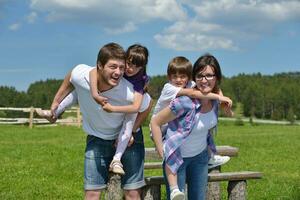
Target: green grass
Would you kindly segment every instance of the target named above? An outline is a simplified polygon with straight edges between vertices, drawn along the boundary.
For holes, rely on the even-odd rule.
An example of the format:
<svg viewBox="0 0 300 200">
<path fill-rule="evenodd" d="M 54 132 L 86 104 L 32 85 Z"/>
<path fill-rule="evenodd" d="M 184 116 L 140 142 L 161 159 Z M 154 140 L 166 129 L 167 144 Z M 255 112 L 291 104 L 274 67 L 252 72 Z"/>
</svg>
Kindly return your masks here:
<svg viewBox="0 0 300 200">
<path fill-rule="evenodd" d="M 74 127 L 67 127 L 65 126 L 36 128 L 30 129 L 25 126 L 0 126 L 0 199 L 83 199 L 83 159 L 85 143 L 85 134 L 81 129 Z M 247 170 L 263 172 L 264 176 L 262 180 L 252 180 L 248 181 L 248 199 L 300 199 L 300 162 L 297 155 L 300 149 L 300 126 L 260 125 L 251 127 L 248 123 L 244 126 L 235 126 L 231 123 L 221 122 L 218 130 L 218 134 L 215 138 L 217 144 L 222 145 L 231 145 L 239 148 L 239 153 L 238 157 L 232 158 L 231 161 L 222 168 L 223 171 L 242 171 Z M 145 144 L 148 148 L 153 145 L 148 135 L 148 128 L 144 127 L 145 137 Z M 150 175 L 162 174 L 160 170 L 151 171 L 147 170 L 145 174 Z M 226 188 L 225 183 L 222 184 L 223 194 L 223 199 L 226 199 Z"/>
</svg>

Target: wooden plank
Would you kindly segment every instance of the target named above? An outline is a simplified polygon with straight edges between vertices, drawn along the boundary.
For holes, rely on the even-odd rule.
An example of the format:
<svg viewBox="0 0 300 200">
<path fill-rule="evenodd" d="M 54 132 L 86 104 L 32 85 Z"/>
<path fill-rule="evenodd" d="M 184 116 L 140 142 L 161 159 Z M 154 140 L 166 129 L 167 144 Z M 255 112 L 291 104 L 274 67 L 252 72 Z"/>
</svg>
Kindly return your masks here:
<svg viewBox="0 0 300 200">
<path fill-rule="evenodd" d="M 144 169 L 162 169 L 162 163 L 160 162 L 148 162 L 144 163 Z"/>
<path fill-rule="evenodd" d="M 224 181 L 237 181 L 242 180 L 257 179 L 261 179 L 263 175 L 262 174 L 261 172 L 243 171 L 239 172 L 228 172 L 218 173 L 208 174 L 208 180 L 209 182 Z M 145 180 L 147 184 L 165 184 L 164 179 L 162 176 L 152 176 L 150 177 L 146 177 Z"/>
<path fill-rule="evenodd" d="M 263 175 L 262 174 L 261 172 L 243 171 L 239 172 L 227 172 L 219 173 L 209 174 L 209 178 L 208 180 L 212 182 L 217 181 L 235 181 L 242 180 L 257 179 L 261 179 Z"/>
<path fill-rule="evenodd" d="M 30 111 L 31 108 L 30 107 L 28 108 L 21 108 L 7 107 L 0 107 L 0 110 L 15 111 L 31 112 Z"/>
<path fill-rule="evenodd" d="M 234 157 L 238 155 L 238 148 L 230 146 L 217 146 L 217 151 L 219 155 Z M 158 154 L 155 148 L 146 148 L 145 151 L 146 152 L 145 159 L 148 160 L 161 160 L 161 159 Z"/>
</svg>

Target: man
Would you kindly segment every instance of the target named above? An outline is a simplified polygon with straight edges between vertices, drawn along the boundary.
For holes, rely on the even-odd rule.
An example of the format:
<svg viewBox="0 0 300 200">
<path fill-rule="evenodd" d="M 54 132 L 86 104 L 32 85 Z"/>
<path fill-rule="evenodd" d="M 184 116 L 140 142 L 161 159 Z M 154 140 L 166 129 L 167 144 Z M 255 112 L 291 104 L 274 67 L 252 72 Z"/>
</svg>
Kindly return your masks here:
<svg viewBox="0 0 300 200">
<path fill-rule="evenodd" d="M 53 101 L 51 108 L 52 111 L 56 109 L 58 105 L 61 101 L 74 87 L 78 97 L 78 100 L 83 120 L 83 129 L 87 135 L 84 166 L 84 177 L 85 199 L 99 199 L 102 190 L 106 188 L 106 184 L 108 179 L 108 168 L 115 151 L 114 142 L 124 125 L 126 131 L 138 130 L 139 125 L 148 114 L 141 114 L 135 125 L 133 124 L 138 114 L 112 113 L 105 112 L 100 105 L 95 102 L 90 93 L 89 76 L 89 72 L 94 68 L 82 64 L 77 66 L 66 76 Z M 98 54 L 97 64 L 98 70 L 98 89 L 109 101 L 112 105 L 127 105 L 133 103 L 134 92 L 132 84 L 123 78 L 123 74 L 125 69 L 125 53 L 122 47 L 114 43 L 109 43 L 101 48 Z M 131 146 L 127 148 L 122 158 L 122 162 L 125 170 L 125 174 L 122 178 L 122 183 L 126 199 L 140 199 L 140 188 L 145 185 L 143 173 L 144 157 L 144 151 L 143 136 L 140 129 L 137 133 L 133 134 L 135 142 Z M 149 112 L 150 99 L 145 98 L 143 102 L 141 111 Z"/>
</svg>

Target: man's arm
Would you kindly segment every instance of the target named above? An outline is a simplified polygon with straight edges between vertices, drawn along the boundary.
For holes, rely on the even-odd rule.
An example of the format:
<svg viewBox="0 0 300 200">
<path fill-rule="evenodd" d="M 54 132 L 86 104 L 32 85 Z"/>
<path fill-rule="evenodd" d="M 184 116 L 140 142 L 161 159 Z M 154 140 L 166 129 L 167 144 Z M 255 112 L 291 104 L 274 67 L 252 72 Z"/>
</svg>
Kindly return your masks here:
<svg viewBox="0 0 300 200">
<path fill-rule="evenodd" d="M 136 132 L 137 129 L 142 126 L 143 123 L 146 119 L 151 111 L 153 104 L 154 103 L 152 99 L 151 99 L 148 107 L 145 111 L 138 113 L 138 115 L 135 121 L 133 128 L 133 132 Z"/>
<path fill-rule="evenodd" d="M 54 117 L 55 115 L 54 111 L 57 109 L 57 108 L 59 104 L 74 88 L 70 81 L 71 76 L 71 72 L 69 72 L 64 79 L 53 100 L 52 103 L 51 107 L 51 111 L 53 115 Z"/>
</svg>

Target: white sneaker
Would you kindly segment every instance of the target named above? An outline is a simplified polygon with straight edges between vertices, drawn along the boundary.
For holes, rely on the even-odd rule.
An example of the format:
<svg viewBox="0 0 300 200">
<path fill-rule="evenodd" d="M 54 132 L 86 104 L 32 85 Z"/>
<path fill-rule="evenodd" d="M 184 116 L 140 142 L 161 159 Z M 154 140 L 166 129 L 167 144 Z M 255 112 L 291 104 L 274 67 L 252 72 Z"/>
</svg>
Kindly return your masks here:
<svg viewBox="0 0 300 200">
<path fill-rule="evenodd" d="M 47 110 L 37 109 L 35 110 L 38 115 L 43 118 L 47 119 L 50 123 L 54 123 L 57 119 L 54 117 L 53 116 L 50 110 Z"/>
<path fill-rule="evenodd" d="M 122 163 L 118 160 L 112 160 L 111 164 L 110 165 L 109 171 L 111 171 L 117 174 L 124 175 L 125 173 L 123 169 L 123 167 Z"/>
<path fill-rule="evenodd" d="M 182 193 L 179 189 L 176 189 L 172 190 L 172 191 L 170 195 L 171 200 L 184 200 L 185 198 L 183 191 Z"/>
<path fill-rule="evenodd" d="M 220 165 L 222 165 L 226 163 L 230 160 L 230 157 L 229 156 L 225 156 L 215 155 L 211 157 L 208 163 L 208 168 L 210 169 Z"/>
</svg>

